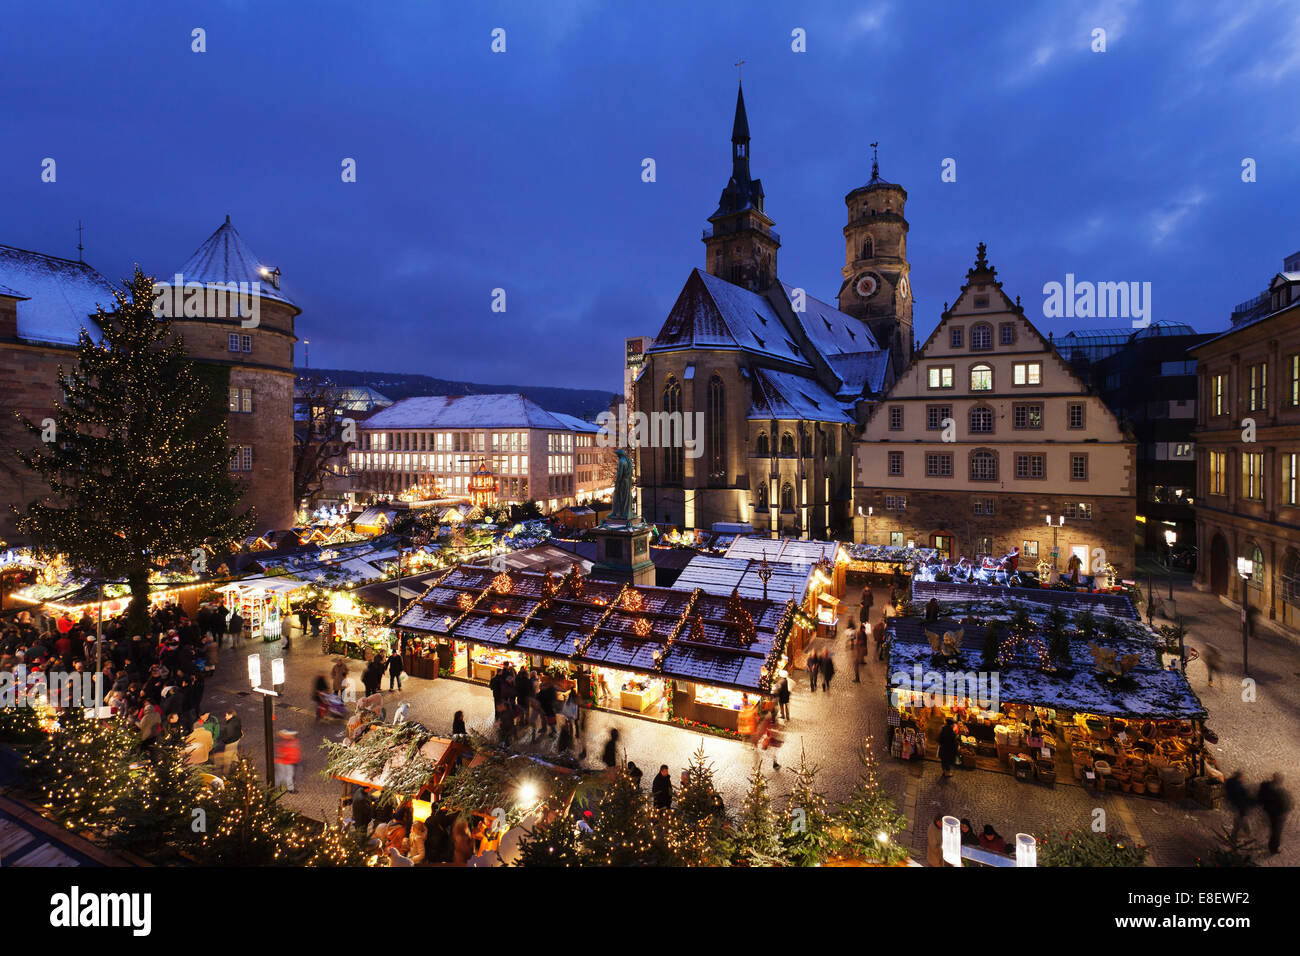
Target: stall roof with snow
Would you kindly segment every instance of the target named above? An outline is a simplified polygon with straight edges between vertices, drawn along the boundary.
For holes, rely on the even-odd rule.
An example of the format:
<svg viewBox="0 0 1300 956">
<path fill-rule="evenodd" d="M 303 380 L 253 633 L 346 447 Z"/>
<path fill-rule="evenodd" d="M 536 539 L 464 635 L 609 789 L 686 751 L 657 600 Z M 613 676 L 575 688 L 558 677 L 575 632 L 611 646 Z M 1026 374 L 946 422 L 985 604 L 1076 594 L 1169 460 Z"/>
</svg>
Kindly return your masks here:
<svg viewBox="0 0 1300 956">
<path fill-rule="evenodd" d="M 725 597 L 737 589 L 742 597 L 762 599 L 766 593 L 770 599 L 794 598 L 802 602 L 814 569 L 813 565 L 771 563 L 767 566 L 771 573 L 765 589 L 759 573 L 763 566 L 761 560 L 709 555 L 694 555 L 673 585 L 674 589 L 691 591 L 697 588 L 709 594 Z"/>
<path fill-rule="evenodd" d="M 806 540 L 791 538 L 771 538 L 740 537 L 733 542 L 724 555 L 729 558 L 760 561 L 765 558 L 770 563 L 802 565 L 811 565 L 823 560 L 834 562 L 840 547 L 839 542 Z"/>
</svg>

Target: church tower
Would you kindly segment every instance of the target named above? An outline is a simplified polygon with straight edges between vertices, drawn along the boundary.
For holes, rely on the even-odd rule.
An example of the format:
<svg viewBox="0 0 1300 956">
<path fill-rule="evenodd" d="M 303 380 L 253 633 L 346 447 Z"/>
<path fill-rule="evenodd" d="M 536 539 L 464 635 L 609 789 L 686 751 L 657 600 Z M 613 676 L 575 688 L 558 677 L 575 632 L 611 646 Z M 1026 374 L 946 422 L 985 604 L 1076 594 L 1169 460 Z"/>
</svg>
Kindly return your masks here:
<svg viewBox="0 0 1300 956">
<path fill-rule="evenodd" d="M 710 274 L 756 292 L 763 292 L 776 281 L 776 262 L 779 238 L 771 229 L 773 222 L 763 211 L 764 195 L 760 180 L 750 178 L 750 137 L 742 89 L 739 88 L 732 137 L 732 175 L 721 195 L 718 208 L 708 219 L 712 226 L 705 230 L 703 241 L 706 246 L 706 269 Z"/>
<path fill-rule="evenodd" d="M 898 376 L 909 362 L 913 351 L 912 302 L 906 244 L 909 227 L 904 215 L 907 192 L 902 186 L 884 181 L 880 176 L 873 143 L 872 177 L 868 183 L 851 191 L 845 198 L 847 212 L 845 264 L 842 271 L 843 281 L 838 298 L 839 310 L 865 321 L 879 345 L 890 350 L 894 375 Z"/>
</svg>

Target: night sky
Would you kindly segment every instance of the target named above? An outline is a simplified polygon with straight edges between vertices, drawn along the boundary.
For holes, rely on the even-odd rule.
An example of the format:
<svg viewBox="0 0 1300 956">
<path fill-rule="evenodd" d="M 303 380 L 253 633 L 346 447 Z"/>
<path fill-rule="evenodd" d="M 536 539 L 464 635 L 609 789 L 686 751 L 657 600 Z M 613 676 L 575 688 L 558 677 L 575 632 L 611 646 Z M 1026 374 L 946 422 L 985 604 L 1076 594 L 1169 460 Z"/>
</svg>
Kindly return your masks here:
<svg viewBox="0 0 1300 956">
<path fill-rule="evenodd" d="M 1259 293 L 1300 241 L 1296 211 L 1300 188 L 1300 4 L 1289 2 L 776 3 L 298 2 L 41 3 L 6 5 L 0 37 L 0 243 L 76 258 L 77 220 L 85 221 L 85 259 L 114 280 L 133 268 L 170 276 L 227 215 L 303 310 L 298 335 L 311 339 L 311 366 L 416 372 L 487 383 L 568 385 L 620 389 L 623 336 L 656 333 L 693 266 L 704 266 L 701 232 L 726 182 L 739 57 L 753 138 L 752 165 L 781 238 L 780 277 L 833 303 L 843 261 L 844 194 L 870 178 L 870 141 L 879 140 L 882 177 L 906 186 L 917 340 L 930 333 L 984 240 L 1006 290 L 1045 331 L 1128 325 L 1127 320 L 1041 320 L 1042 285 L 1073 272 L 1079 280 L 1152 282 L 1154 319 L 1184 321 L 1203 331 L 1225 327 L 1232 306 Z M 340 182 L 343 158 L 357 159 L 357 183 Z M 492 288 L 506 288 L 508 312 L 491 312 Z M 43 158 L 57 160 L 57 183 L 41 183 Z M 206 29 L 207 53 L 190 52 L 194 27 Z M 957 159 L 957 182 L 940 182 L 941 162 Z M 642 158 L 656 160 L 657 183 L 641 182 Z M 1258 182 L 1242 183 L 1243 158 L 1256 160 Z M 494 27 L 506 29 L 506 53 L 490 51 Z M 793 29 L 806 30 L 807 53 L 791 52 Z M 1106 29 L 1106 53 L 1091 52 L 1093 29 Z"/>
</svg>

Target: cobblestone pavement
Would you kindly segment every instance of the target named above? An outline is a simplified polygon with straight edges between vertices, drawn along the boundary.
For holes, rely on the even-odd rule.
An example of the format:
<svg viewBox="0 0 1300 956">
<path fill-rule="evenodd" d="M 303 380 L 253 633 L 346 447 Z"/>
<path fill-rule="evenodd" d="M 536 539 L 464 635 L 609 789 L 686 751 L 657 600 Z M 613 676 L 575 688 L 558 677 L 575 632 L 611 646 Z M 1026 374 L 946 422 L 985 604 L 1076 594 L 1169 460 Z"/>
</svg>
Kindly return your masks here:
<svg viewBox="0 0 1300 956">
<path fill-rule="evenodd" d="M 1149 846 L 1152 864 L 1188 865 L 1211 848 L 1226 813 L 1142 797 L 1096 793 L 1062 781 L 1053 789 L 1016 781 L 1010 775 L 975 770 L 942 781 L 937 763 L 905 764 L 884 755 L 886 712 L 884 663 L 871 661 L 856 684 L 845 640 L 836 646 L 837 669 L 830 692 L 810 693 L 805 672 L 795 672 L 790 722 L 783 726 L 784 744 L 776 755 L 781 769 L 773 770 L 770 750 L 762 759 L 777 806 L 789 791 L 802 746 L 819 770 L 819 787 L 831 801 L 846 798 L 858 775 L 857 748 L 868 732 L 876 740 L 883 784 L 905 810 L 913 829 L 904 837 L 918 860 L 925 861 L 925 828 L 937 811 L 970 818 L 977 827 L 990 822 L 1004 835 L 1088 826 L 1100 807 L 1112 832 L 1122 832 Z M 1241 766 L 1253 783 L 1277 769 L 1287 773 L 1290 787 L 1300 785 L 1297 748 L 1300 713 L 1295 673 L 1300 667 L 1298 649 L 1283 639 L 1260 635 L 1251 646 L 1252 666 L 1259 690 L 1255 702 L 1242 702 L 1237 686 L 1222 679 L 1209 689 L 1200 663 L 1189 667 L 1191 684 L 1205 702 L 1221 741 L 1214 749 L 1225 771 Z M 618 727 L 625 752 L 649 777 L 665 762 L 675 780 L 701 742 L 714 767 L 720 789 L 729 806 L 738 806 L 758 757 L 751 745 L 620 714 L 587 712 L 588 764 L 594 766 L 610 727 Z M 299 639 L 285 656 L 287 685 L 277 707 L 277 727 L 298 730 L 304 747 L 295 793 L 284 797 L 288 806 L 316 819 L 335 819 L 342 787 L 324 776 L 321 739 L 342 739 L 341 721 L 316 722 L 310 698 L 314 678 L 330 667 L 317 641 Z M 448 733 L 454 711 L 463 710 L 470 730 L 491 732 L 491 695 L 487 687 L 458 680 L 405 678 L 402 691 L 383 691 L 389 715 L 400 702 L 409 703 L 409 716 L 436 732 Z M 280 653 L 279 643 L 225 650 L 205 698 L 204 710 L 233 703 L 244 721 L 246 752 L 260 768 L 264 763 L 261 699 L 247 688 L 245 657 L 255 649 L 266 659 Z M 1179 609 L 1190 620 L 1193 646 L 1209 641 L 1220 647 L 1230 671 L 1241 662 L 1236 612 L 1211 597 L 1190 590 L 1190 579 L 1178 583 Z M 1266 865 L 1300 864 L 1300 840 L 1293 814 L 1280 856 L 1260 859 Z M 883 606 L 887 592 L 876 591 L 876 608 Z M 360 662 L 348 662 L 357 678 Z"/>
</svg>

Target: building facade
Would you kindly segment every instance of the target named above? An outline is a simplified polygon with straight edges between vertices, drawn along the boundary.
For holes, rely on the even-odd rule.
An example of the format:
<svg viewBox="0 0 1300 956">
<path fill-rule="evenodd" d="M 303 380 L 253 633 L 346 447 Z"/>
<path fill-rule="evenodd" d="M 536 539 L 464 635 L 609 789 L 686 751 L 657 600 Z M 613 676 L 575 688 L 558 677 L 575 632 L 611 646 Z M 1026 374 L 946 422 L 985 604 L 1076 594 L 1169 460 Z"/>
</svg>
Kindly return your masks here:
<svg viewBox="0 0 1300 956">
<path fill-rule="evenodd" d="M 1267 292 L 1236 310 L 1232 329 L 1193 348 L 1189 354 L 1197 362 L 1199 409 L 1195 437 L 1198 469 L 1196 509 L 1199 557 L 1195 585 L 1239 604 L 1244 599 L 1261 612 L 1260 620 L 1293 635 L 1300 634 L 1300 253 L 1285 260 L 1284 271 L 1275 275 Z M 1252 561 L 1249 583 L 1238 575 L 1238 558 Z"/>
<path fill-rule="evenodd" d="M 681 421 L 684 427 L 676 434 L 661 430 L 636 448 L 642 515 L 646 521 L 685 528 L 707 528 L 717 522 L 748 523 L 762 532 L 819 537 L 848 532 L 852 513 L 851 441 L 856 427 L 892 378 L 894 363 L 905 364 L 911 341 L 911 302 L 906 257 L 905 190 L 880 178 L 877 165 L 869 182 L 847 195 L 846 256 L 837 308 L 778 278 L 779 237 L 765 209 L 765 191 L 750 169 L 750 136 L 743 94 L 738 92 L 731 144 L 732 172 L 704 232 L 705 270 L 693 270 L 662 328 L 645 350 L 634 376 L 635 408 L 664 422 Z"/>
<path fill-rule="evenodd" d="M 896 383 L 872 410 L 860 440 L 855 443 L 857 517 L 854 538 L 871 543 L 929 546 L 953 557 L 999 556 L 1019 547 L 1025 568 L 1054 560 L 1063 570 L 1071 554 L 1080 555 L 1089 570 L 1107 562 L 1124 574 L 1134 568 L 1135 442 L 1104 403 L 1070 369 L 1014 302 L 1005 295 L 981 243 L 960 295 Z M 1053 529 L 1046 518 L 1065 520 Z"/>
<path fill-rule="evenodd" d="M 611 449 L 597 445 L 598 426 L 567 415 L 545 411 L 521 394 L 486 395 L 415 397 L 401 400 L 357 424 L 358 444 L 350 453 L 355 495 L 360 501 L 375 497 L 412 497 L 426 499 L 470 496 L 470 480 L 484 464 L 497 483 L 496 501 L 507 504 L 536 501 L 549 512 L 609 493 Z"/>
</svg>

